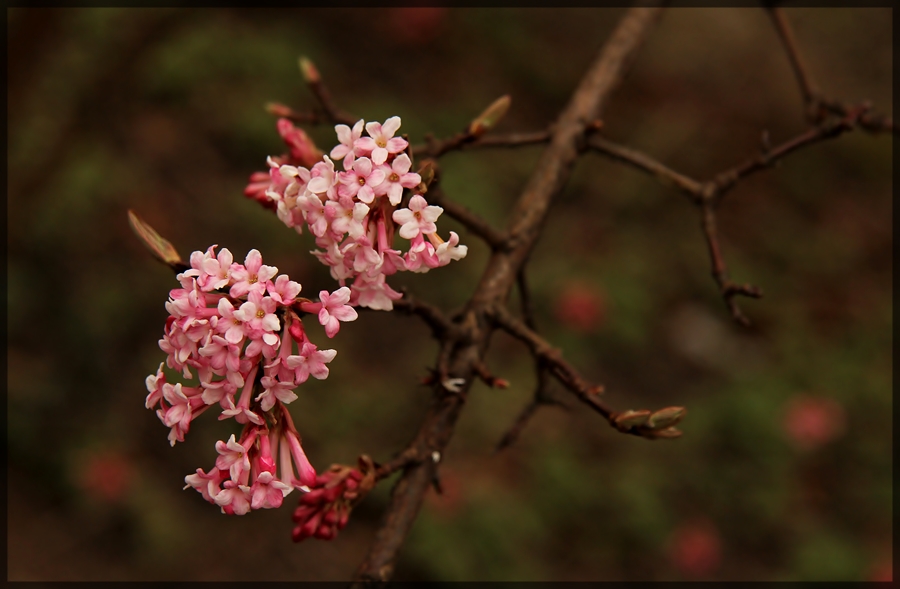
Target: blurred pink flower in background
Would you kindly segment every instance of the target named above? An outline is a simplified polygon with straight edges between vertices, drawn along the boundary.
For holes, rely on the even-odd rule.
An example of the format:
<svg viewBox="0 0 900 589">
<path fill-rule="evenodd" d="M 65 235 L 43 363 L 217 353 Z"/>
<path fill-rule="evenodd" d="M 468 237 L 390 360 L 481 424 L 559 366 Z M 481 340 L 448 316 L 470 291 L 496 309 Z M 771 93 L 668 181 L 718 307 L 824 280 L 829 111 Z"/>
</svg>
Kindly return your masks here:
<svg viewBox="0 0 900 589">
<path fill-rule="evenodd" d="M 113 450 L 105 450 L 89 454 L 84 460 L 83 468 L 80 469 L 77 483 L 86 494 L 99 501 L 120 501 L 130 489 L 133 480 L 134 470 L 129 460 L 121 454 Z"/>
<path fill-rule="evenodd" d="M 607 303 L 603 291 L 596 286 L 571 280 L 563 285 L 553 305 L 554 315 L 560 322 L 568 328 L 583 333 L 593 333 L 604 324 L 607 314 Z"/>
<path fill-rule="evenodd" d="M 668 554 L 671 564 L 685 577 L 691 579 L 700 579 L 708 577 L 717 569 L 721 561 L 721 541 L 719 533 L 713 522 L 706 518 L 700 517 L 683 522 L 673 532 L 668 540 Z"/>
<path fill-rule="evenodd" d="M 869 582 L 893 582 L 893 564 L 891 554 L 889 551 L 888 554 L 882 557 L 875 563 L 866 579 Z"/>
<path fill-rule="evenodd" d="M 448 11 L 447 7 L 424 7 L 395 7 L 388 9 L 388 14 L 385 20 L 392 40 L 405 45 L 415 45 L 431 40 L 444 22 Z"/>
<path fill-rule="evenodd" d="M 844 433 L 846 417 L 844 407 L 835 400 L 830 398 L 800 395 L 792 398 L 786 406 L 783 424 L 784 431 L 792 442 L 798 447 L 804 450 L 811 450 L 819 447 L 839 437 Z"/>
</svg>

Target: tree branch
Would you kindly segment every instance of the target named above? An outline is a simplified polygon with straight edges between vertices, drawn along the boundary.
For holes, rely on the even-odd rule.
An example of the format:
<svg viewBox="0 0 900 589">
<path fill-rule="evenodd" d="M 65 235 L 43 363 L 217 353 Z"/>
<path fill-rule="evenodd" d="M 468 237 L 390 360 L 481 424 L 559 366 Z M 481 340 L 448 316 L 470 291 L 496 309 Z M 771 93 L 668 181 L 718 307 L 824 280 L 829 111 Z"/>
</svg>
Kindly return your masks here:
<svg viewBox="0 0 900 589">
<path fill-rule="evenodd" d="M 542 359 L 550 373 L 583 402 L 603 416 L 611 426 L 621 432 L 652 439 L 677 437 L 682 433 L 673 427 L 686 414 L 683 407 L 670 407 L 654 412 L 648 410 L 616 412 L 599 398 L 603 391 L 603 387 L 599 385 L 592 386 L 583 379 L 574 367 L 562 359 L 560 352 L 503 307 L 493 308 L 492 317 L 501 328 L 528 345 L 533 355 Z M 523 414 L 526 420 L 530 411 L 528 406 Z M 513 427 L 522 429 L 518 422 Z"/>
<path fill-rule="evenodd" d="M 781 41 L 785 48 L 791 65 L 800 87 L 806 109 L 806 116 L 812 122 L 819 122 L 824 114 L 820 109 L 821 95 L 817 85 L 814 81 L 806 63 L 800 52 L 792 29 L 782 9 L 775 7 L 768 7 L 767 10 L 772 20 Z"/>
<path fill-rule="evenodd" d="M 617 144 L 597 135 L 592 135 L 587 142 L 586 147 L 608 156 L 613 159 L 627 164 L 652 175 L 664 186 L 677 188 L 688 196 L 696 205 L 702 197 L 703 189 L 703 184 L 669 168 L 640 151 Z"/>
<path fill-rule="evenodd" d="M 332 122 L 351 126 L 359 119 L 338 108 L 329 90 L 322 80 L 321 76 L 314 64 L 307 58 L 301 57 L 299 61 L 301 72 L 309 88 L 320 104 L 325 114 Z"/>
<path fill-rule="evenodd" d="M 582 378 L 575 368 L 563 359 L 559 350 L 551 346 L 548 342 L 535 332 L 527 327 L 523 321 L 511 315 L 505 307 L 497 306 L 491 311 L 491 316 L 498 325 L 511 335 L 526 343 L 534 356 L 542 360 L 548 371 L 581 400 L 610 421 L 615 415 L 615 411 L 602 402 L 598 397 L 603 391 L 602 385 L 591 385 Z"/>
<path fill-rule="evenodd" d="M 416 315 L 423 319 L 423 321 L 431 327 L 434 336 L 440 340 L 448 333 L 452 331 L 454 327 L 450 320 L 446 317 L 440 309 L 430 304 L 412 297 L 410 294 L 404 291 L 403 298 L 393 302 L 394 309 L 409 315 Z"/>
<path fill-rule="evenodd" d="M 546 363 L 542 357 L 535 356 L 535 367 L 536 385 L 532 400 L 525 406 L 516 419 L 498 443 L 494 451 L 496 453 L 513 444 L 517 439 L 527 423 L 540 407 L 544 405 L 559 404 L 548 397 L 548 371 Z M 520 296 L 522 314 L 525 325 L 533 331 L 537 331 L 533 307 L 524 266 L 517 275 L 517 285 Z"/>
<path fill-rule="evenodd" d="M 868 105 L 849 106 L 838 101 L 825 98 L 820 91 L 811 74 L 807 64 L 801 53 L 792 28 L 782 8 L 769 7 L 768 11 L 781 41 L 785 49 L 801 90 L 806 108 L 806 116 L 812 123 L 820 123 L 826 117 L 829 112 L 840 117 L 848 117 L 856 110 L 861 108 L 868 111 Z M 858 126 L 870 132 L 898 132 L 891 118 L 864 113 L 857 120 Z"/>
<path fill-rule="evenodd" d="M 485 357 L 493 327 L 488 316 L 489 310 L 507 297 L 518 273 L 534 244 L 554 197 L 560 193 L 568 178 L 586 129 L 599 115 L 606 100 L 630 63 L 652 25 L 660 15 L 661 8 L 632 8 L 624 16 L 590 68 L 555 126 L 551 139 L 513 211 L 508 231 L 508 248 L 494 251 L 477 289 L 463 312 L 455 320 L 461 331 L 459 339 L 442 342 L 441 356 L 447 355 L 449 375 L 463 380 L 458 394 L 449 394 L 437 387 L 435 401 L 415 438 L 440 455 L 449 441 L 467 392 L 474 377 L 476 364 Z M 433 479 L 436 463 L 425 461 L 407 468 L 393 489 L 390 504 L 374 542 L 353 578 L 356 584 L 368 581 L 386 581 L 391 577 L 397 555 L 420 507 L 425 492 Z"/>
<path fill-rule="evenodd" d="M 478 215 L 462 205 L 446 198 L 445 192 L 437 186 L 432 186 L 428 192 L 428 198 L 431 203 L 442 207 L 447 214 L 461 223 L 474 234 L 481 238 L 494 250 L 504 247 L 507 242 L 506 237 L 490 225 Z"/>
<path fill-rule="evenodd" d="M 486 148 L 513 148 L 539 144 L 547 142 L 551 135 L 550 131 L 544 131 L 515 133 L 500 135 L 486 135 L 476 138 L 467 133 L 463 132 L 441 141 L 436 140 L 432 135 L 426 135 L 426 144 L 411 146 L 411 150 L 414 155 L 436 158 L 450 151 Z"/>
</svg>

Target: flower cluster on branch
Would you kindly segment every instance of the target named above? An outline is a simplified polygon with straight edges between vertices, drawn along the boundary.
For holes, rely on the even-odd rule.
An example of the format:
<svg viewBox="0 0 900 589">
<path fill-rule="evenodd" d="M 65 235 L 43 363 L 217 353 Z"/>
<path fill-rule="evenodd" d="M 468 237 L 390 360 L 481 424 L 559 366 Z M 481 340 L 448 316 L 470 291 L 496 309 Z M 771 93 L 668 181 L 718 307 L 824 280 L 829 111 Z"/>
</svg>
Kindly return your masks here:
<svg viewBox="0 0 900 589">
<path fill-rule="evenodd" d="M 212 246 L 205 252 L 193 252 L 190 268 L 177 275 L 182 287 L 171 291 L 166 307 L 169 313 L 160 347 L 168 357 L 145 382 L 149 392 L 145 403 L 169 429 L 170 445 L 183 441 L 192 421 L 211 407 L 220 406 L 219 420 L 232 418 L 244 426 L 240 438 L 216 442 L 219 457 L 208 473 L 201 469 L 185 478 L 186 485 L 199 491 L 206 500 L 220 506 L 225 513 L 242 515 L 251 509 L 279 507 L 289 491 L 315 483 L 316 473 L 302 449 L 301 438 L 285 406 L 298 398 L 293 390 L 309 378 L 326 379 L 329 373 L 328 365 L 337 355 L 334 349 L 320 349 L 308 338 L 300 316 L 306 313 L 316 314 L 329 339 L 338 333 L 341 322 L 356 320 L 358 312 L 349 305 L 350 289 L 344 286 L 332 293 L 322 291 L 318 302 L 298 297 L 302 286 L 263 262 L 258 250 L 250 250 L 243 264 L 233 262 L 231 251 Z M 197 378 L 196 386 L 168 382 L 162 366 L 181 372 L 185 380 Z"/>
<path fill-rule="evenodd" d="M 446 241 L 438 235 L 435 223 L 443 211 L 441 207 L 429 205 L 420 190 L 414 190 L 406 208 L 400 208 L 405 189 L 417 189 L 423 181 L 419 173 L 411 172 L 412 161 L 407 153 L 408 143 L 403 137 L 395 137 L 402 120 L 395 115 L 382 123 L 357 121 L 352 128 L 341 123 L 335 127 L 339 143 L 312 165 L 305 166 L 312 154 L 320 153 L 305 134 L 284 117 L 278 121 L 279 132 L 291 149 L 291 155 L 269 159 L 268 186 L 261 171 L 252 175 L 244 194 L 275 210 L 282 223 L 302 234 L 304 226 L 314 235 L 318 250 L 311 252 L 330 269 L 332 277 L 343 286 L 349 284 L 352 305 L 388 311 L 402 295 L 387 284 L 385 278 L 399 271 L 425 272 L 465 257 L 468 247 L 459 244 L 459 237 L 453 230 Z M 411 242 L 406 253 L 394 248 L 395 234 Z M 336 169 L 335 161 L 341 161 L 343 170 Z"/>
</svg>

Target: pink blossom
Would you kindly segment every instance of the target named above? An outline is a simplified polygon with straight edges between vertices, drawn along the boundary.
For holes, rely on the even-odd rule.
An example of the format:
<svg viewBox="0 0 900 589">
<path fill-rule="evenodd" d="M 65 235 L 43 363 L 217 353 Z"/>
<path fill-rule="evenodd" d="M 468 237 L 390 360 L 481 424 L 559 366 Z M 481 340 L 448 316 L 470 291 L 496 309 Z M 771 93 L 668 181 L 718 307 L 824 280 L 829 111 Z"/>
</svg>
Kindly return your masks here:
<svg viewBox="0 0 900 589">
<path fill-rule="evenodd" d="M 393 301 L 402 298 L 402 294 L 393 290 L 385 281 L 385 274 L 378 274 L 373 277 L 361 273 L 356 279 L 351 287 L 352 293 L 351 301 L 354 305 L 370 308 L 374 310 L 392 310 L 393 306 Z"/>
<path fill-rule="evenodd" d="M 239 481 L 243 472 L 250 470 L 250 461 L 245 447 L 237 442 L 233 433 L 227 443 L 222 441 L 217 441 L 215 447 L 220 456 L 216 460 L 216 467 L 220 470 L 228 470 L 233 481 Z"/>
<path fill-rule="evenodd" d="M 159 403 L 162 398 L 162 387 L 166 382 L 163 370 L 163 363 L 160 364 L 156 374 L 148 376 L 145 380 L 146 387 L 149 393 L 145 400 L 145 407 L 148 409 L 152 409 Z"/>
<path fill-rule="evenodd" d="M 164 401 L 169 404 L 169 408 L 162 408 L 157 411 L 157 415 L 166 426 L 171 428 L 169 436 L 170 445 L 174 446 L 176 441 L 184 441 L 184 435 L 189 430 L 189 426 L 192 419 L 192 399 L 185 394 L 196 390 L 183 387 L 181 383 L 173 384 L 165 383 L 162 388 Z"/>
<path fill-rule="evenodd" d="M 334 194 L 334 187 L 337 182 L 337 177 L 334 171 L 334 165 L 331 159 L 325 156 L 324 160 L 314 165 L 311 171 L 311 179 L 307 185 L 307 189 L 316 194 L 325 195 L 330 199 Z"/>
<path fill-rule="evenodd" d="M 330 157 L 334 160 L 340 160 L 354 149 L 354 144 L 361 136 L 364 124 L 364 120 L 361 119 L 354 124 L 352 130 L 347 125 L 341 124 L 335 126 L 335 130 L 339 141 L 339 145 L 335 146 L 330 153 Z"/>
<path fill-rule="evenodd" d="M 340 196 L 356 197 L 364 203 L 371 203 L 375 197 L 375 188 L 385 182 L 385 174 L 384 170 L 374 167 L 372 161 L 366 157 L 361 157 L 353 162 L 351 169 L 340 174 L 339 182 L 343 185 L 337 190 Z"/>
<path fill-rule="evenodd" d="M 403 188 L 413 188 L 421 183 L 421 176 L 417 173 L 408 173 L 412 163 L 407 154 L 403 153 L 394 159 L 390 166 L 383 164 L 382 168 L 384 175 L 384 181 L 376 188 L 375 193 L 381 195 L 387 195 L 391 204 L 395 206 L 399 204 L 401 200 Z"/>
<path fill-rule="evenodd" d="M 280 442 L 280 446 L 281 460 L 283 467 L 288 469 L 289 478 L 293 481 L 292 486 L 306 486 L 314 484 L 316 479 L 316 473 L 302 448 L 299 437 L 295 430 L 289 429 L 285 433 Z M 298 477 L 294 480 L 293 473 L 295 467 Z M 285 473 L 282 471 L 282 480 L 285 480 Z M 285 458 L 291 458 L 286 461 Z"/>
<path fill-rule="evenodd" d="M 343 248 L 344 260 L 349 262 L 354 272 L 372 275 L 379 273 L 383 262 L 383 257 L 373 248 L 367 239 L 360 239 L 349 243 Z"/>
<path fill-rule="evenodd" d="M 310 375 L 320 380 L 327 378 L 329 370 L 326 364 L 331 362 L 337 354 L 336 350 L 318 350 L 314 344 L 307 342 L 301 346 L 299 355 L 292 355 L 287 358 L 285 362 L 288 367 L 295 370 L 295 383 L 300 384 L 306 381 Z"/>
<path fill-rule="evenodd" d="M 271 508 L 277 508 L 282 505 L 284 497 L 291 492 L 293 488 L 277 479 L 272 472 L 261 472 L 251 487 L 251 505 L 252 509 Z"/>
<path fill-rule="evenodd" d="M 400 226 L 399 235 L 404 238 L 410 240 L 421 234 L 426 234 L 436 232 L 435 222 L 443 211 L 441 207 L 428 205 L 426 200 L 420 195 L 414 195 L 410 201 L 408 209 L 399 209 L 394 211 L 392 218 Z"/>
<path fill-rule="evenodd" d="M 261 403 L 262 412 L 271 410 L 277 400 L 285 404 L 289 404 L 299 397 L 293 392 L 297 385 L 293 382 L 289 381 L 280 381 L 273 377 L 268 376 L 264 376 L 261 381 L 264 391 L 256 397 L 256 401 Z"/>
<path fill-rule="evenodd" d="M 192 268 L 184 272 L 183 276 L 191 276 L 196 277 L 196 282 L 203 291 L 210 291 L 222 288 L 230 282 L 230 273 L 233 262 L 232 253 L 225 247 L 216 255 L 215 251 L 216 245 L 211 245 L 206 253 L 192 252 L 191 261 Z"/>
<path fill-rule="evenodd" d="M 225 298 L 219 299 L 218 308 L 220 319 L 217 323 L 217 330 L 224 335 L 226 342 L 232 344 L 239 344 L 242 342 L 247 330 L 244 322 L 237 313 L 230 301 Z"/>
<path fill-rule="evenodd" d="M 219 492 L 221 483 L 224 478 L 217 468 L 212 468 L 209 474 L 198 468 L 195 474 L 185 476 L 185 490 L 191 487 L 201 493 L 204 499 L 211 503 L 215 503 L 215 497 Z"/>
<path fill-rule="evenodd" d="M 450 236 L 449 240 L 438 245 L 435 254 L 442 265 L 447 265 L 452 260 L 459 260 L 464 258 L 467 253 L 467 246 L 463 245 L 459 245 L 459 235 L 455 232 L 450 230 Z"/>
<path fill-rule="evenodd" d="M 318 317 L 320 324 L 324 326 L 327 336 L 331 339 L 340 330 L 339 321 L 347 322 L 356 320 L 358 316 L 357 311 L 347 304 L 350 300 L 351 292 L 348 287 L 342 287 L 330 294 L 326 291 L 321 291 L 319 296 L 322 306 L 318 313 Z"/>
<path fill-rule="evenodd" d="M 301 290 L 301 284 L 290 280 L 287 275 L 279 275 L 273 284 L 271 281 L 268 286 L 268 292 L 272 299 L 283 306 L 290 306 Z"/>
<path fill-rule="evenodd" d="M 232 277 L 234 281 L 229 293 L 231 297 L 238 298 L 253 290 L 264 293 L 269 280 L 277 274 L 277 267 L 263 265 L 260 252 L 252 248 L 246 257 L 244 265 L 236 264 L 232 266 Z"/>
<path fill-rule="evenodd" d="M 223 488 L 214 498 L 215 503 L 219 505 L 222 509 L 222 513 L 237 515 L 245 515 L 250 509 L 250 487 L 245 485 L 241 485 L 231 480 L 226 480 L 223 484 Z"/>
<path fill-rule="evenodd" d="M 439 265 L 439 261 L 435 255 L 433 245 L 426 240 L 422 234 L 417 234 L 411 241 L 410 247 L 406 255 L 405 262 L 407 270 L 421 273 Z"/>
<path fill-rule="evenodd" d="M 395 154 L 404 150 L 408 144 L 407 140 L 393 137 L 401 125 L 400 117 L 395 116 L 387 119 L 383 125 L 377 122 L 370 122 L 366 124 L 366 130 L 370 137 L 364 137 L 358 140 L 355 145 L 365 151 L 371 151 L 372 161 L 377 165 L 384 164 L 389 154 Z"/>
<path fill-rule="evenodd" d="M 239 372 L 241 348 L 234 343 L 229 342 L 224 338 L 218 335 L 213 335 L 208 343 L 198 350 L 199 355 L 206 358 L 210 368 L 214 370 L 217 374 L 234 373 Z M 236 382 L 237 386 L 242 386 L 243 382 L 241 378 L 240 382 Z"/>
<path fill-rule="evenodd" d="M 364 222 L 369 212 L 369 207 L 361 202 L 353 202 L 351 198 L 346 196 L 337 201 L 330 201 L 326 203 L 326 216 L 331 222 L 331 230 L 334 235 L 342 237 L 348 233 L 351 239 L 358 239 L 363 236 L 365 229 Z"/>
<path fill-rule="evenodd" d="M 326 216 L 326 211 L 325 204 L 316 194 L 308 197 L 298 198 L 297 202 L 304 215 L 311 232 L 317 237 L 323 237 L 327 231 L 328 225 L 328 220 Z"/>
<path fill-rule="evenodd" d="M 233 417 L 239 423 L 246 423 L 251 422 L 260 425 L 264 425 L 264 420 L 254 412 L 249 409 L 251 394 L 259 365 L 255 364 L 245 378 L 246 382 L 237 405 L 229 405 L 228 409 L 223 410 L 219 418 L 221 420 Z"/>
<path fill-rule="evenodd" d="M 232 372 L 228 373 L 229 378 L 221 380 L 201 382 L 203 390 L 201 398 L 206 405 L 211 405 L 218 403 L 225 409 L 233 407 L 234 405 L 233 397 L 236 392 L 238 387 L 243 385 L 243 381 L 240 373 Z M 240 379 L 240 382 L 234 382 L 234 378 Z"/>
<path fill-rule="evenodd" d="M 248 296 L 249 300 L 241 305 L 240 309 L 234 311 L 233 316 L 245 325 L 245 332 L 253 339 L 261 339 L 270 346 L 276 346 L 279 340 L 275 332 L 280 330 L 280 323 L 276 314 L 277 304 L 271 297 L 264 297 L 257 291 L 251 291 Z"/>
</svg>

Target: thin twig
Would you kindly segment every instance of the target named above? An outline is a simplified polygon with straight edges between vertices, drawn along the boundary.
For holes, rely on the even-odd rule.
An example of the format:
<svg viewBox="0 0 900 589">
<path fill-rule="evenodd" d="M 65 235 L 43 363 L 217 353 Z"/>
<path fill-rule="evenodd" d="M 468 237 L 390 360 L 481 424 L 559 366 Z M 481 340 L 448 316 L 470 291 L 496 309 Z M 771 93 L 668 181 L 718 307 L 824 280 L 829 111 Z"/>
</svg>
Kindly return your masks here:
<svg viewBox="0 0 900 589">
<path fill-rule="evenodd" d="M 758 171 L 771 167 L 780 160 L 796 150 L 821 141 L 833 138 L 853 129 L 858 123 L 860 118 L 865 112 L 867 106 L 863 105 L 847 111 L 845 117 L 838 119 L 834 118 L 825 120 L 814 126 L 805 132 L 767 151 L 752 157 L 732 168 L 718 174 L 709 182 L 704 185 L 705 197 L 713 201 L 718 201 L 740 180 Z"/>
<path fill-rule="evenodd" d="M 731 281 L 729 277 L 719 241 L 714 205 L 707 200 L 701 207 L 701 224 L 709 252 L 712 268 L 711 273 L 719 288 L 722 296 L 733 318 L 742 325 L 749 326 L 750 322 L 740 309 L 735 300 L 737 294 L 754 298 L 760 298 L 764 295 L 758 287 L 748 284 L 740 285 Z"/>
<path fill-rule="evenodd" d="M 548 368 L 545 360 L 539 356 L 534 356 L 536 384 L 532 400 L 525 406 L 516 419 L 498 443 L 494 451 L 496 453 L 512 445 L 518 438 L 521 432 L 539 408 L 544 405 L 559 404 L 548 397 Z M 517 285 L 520 298 L 523 320 L 526 326 L 533 331 L 537 331 L 533 307 L 524 267 L 519 272 L 517 278 Z"/>
<path fill-rule="evenodd" d="M 301 70 L 308 86 L 321 105 L 325 114 L 331 122 L 340 124 L 353 125 L 358 119 L 350 114 L 340 109 L 336 104 L 329 90 L 323 81 L 319 72 L 312 62 L 302 57 L 300 63 Z"/>
<path fill-rule="evenodd" d="M 423 319 L 431 328 L 434 336 L 440 340 L 449 332 L 453 329 L 453 325 L 440 309 L 435 306 L 414 297 L 405 291 L 402 298 L 393 302 L 394 309 L 410 315 L 416 315 Z"/>
<path fill-rule="evenodd" d="M 547 142 L 552 134 L 548 129 L 543 131 L 514 133 L 506 134 L 488 134 L 478 138 L 473 138 L 470 134 L 463 132 L 443 140 L 437 140 L 432 136 L 426 136 L 426 143 L 411 146 L 412 153 L 416 155 L 436 158 L 450 151 L 486 148 L 513 148 L 539 144 Z"/>
<path fill-rule="evenodd" d="M 506 308 L 498 305 L 492 311 L 491 315 L 498 325 L 510 334 L 527 344 L 533 355 L 541 358 L 545 363 L 549 372 L 562 384 L 583 402 L 598 412 L 611 423 L 616 414 L 614 410 L 604 403 L 598 396 L 604 391 L 602 385 L 592 385 L 585 381 L 574 367 L 563 359 L 558 349 L 554 348 L 543 338 L 525 325 L 523 321 L 511 315 Z"/>
<path fill-rule="evenodd" d="M 597 135 L 592 135 L 588 140 L 586 146 L 610 157 L 615 160 L 626 163 L 652 175 L 663 185 L 677 188 L 689 196 L 693 202 L 697 203 L 702 198 L 703 184 L 669 168 L 640 151 L 617 144 Z"/>
<path fill-rule="evenodd" d="M 824 117 L 824 113 L 821 109 L 821 96 L 817 85 L 814 81 L 806 63 L 800 52 L 792 29 L 783 10 L 777 7 L 768 7 L 767 11 L 772 19 L 778 34 L 784 46 L 802 93 L 807 117 L 812 122 L 817 123 Z"/>
<path fill-rule="evenodd" d="M 551 139 L 513 210 L 508 227 L 509 247 L 494 251 L 476 290 L 463 312 L 454 320 L 461 331 L 456 341 L 442 341 L 442 353 L 449 349 L 448 372 L 463 381 L 459 396 L 446 394 L 436 395 L 434 404 L 424 419 L 416 438 L 439 456 L 449 442 L 475 372 L 474 366 L 486 354 L 493 329 L 488 316 L 490 309 L 506 299 L 520 270 L 537 239 L 552 201 L 563 189 L 570 174 L 588 122 L 598 118 L 607 99 L 627 69 L 650 29 L 661 14 L 661 8 L 631 8 L 617 26 L 584 76 L 558 120 Z M 392 491 L 390 503 L 374 541 L 354 577 L 354 585 L 359 586 L 372 581 L 385 581 L 391 578 L 398 553 L 421 506 L 424 495 L 432 482 L 437 463 L 424 461 L 406 468 Z"/>
<path fill-rule="evenodd" d="M 418 452 L 418 448 L 414 445 L 410 445 L 399 454 L 389 461 L 378 466 L 376 470 L 376 480 L 380 481 L 390 476 L 397 471 L 405 468 L 411 464 L 421 460 Z"/>
<path fill-rule="evenodd" d="M 536 396 L 525 406 L 516 419 L 497 444 L 494 450 L 494 454 L 500 452 L 515 443 L 520 435 L 525 426 L 541 405 Z"/>
<path fill-rule="evenodd" d="M 787 54 L 803 96 L 807 118 L 814 123 L 821 123 L 829 112 L 840 117 L 847 117 L 859 109 L 866 111 L 870 108 L 866 103 L 859 105 L 850 105 L 824 97 L 819 89 L 801 52 L 792 28 L 783 9 L 769 6 L 768 11 Z M 858 126 L 870 132 L 889 132 L 896 133 L 897 129 L 891 118 L 865 112 L 855 121 Z"/>
<path fill-rule="evenodd" d="M 318 109 L 309 111 L 300 112 L 280 103 L 270 103 L 265 106 L 268 113 L 278 117 L 285 118 L 296 124 L 317 125 L 332 122 L 331 118 L 323 111 Z"/>
<path fill-rule="evenodd" d="M 478 215 L 462 205 L 447 198 L 443 190 L 436 186 L 432 186 L 428 191 L 428 199 L 431 203 L 442 207 L 447 214 L 461 223 L 474 234 L 481 238 L 493 249 L 498 249 L 504 247 L 506 243 L 506 239 L 504 235 L 490 225 Z"/>
</svg>

